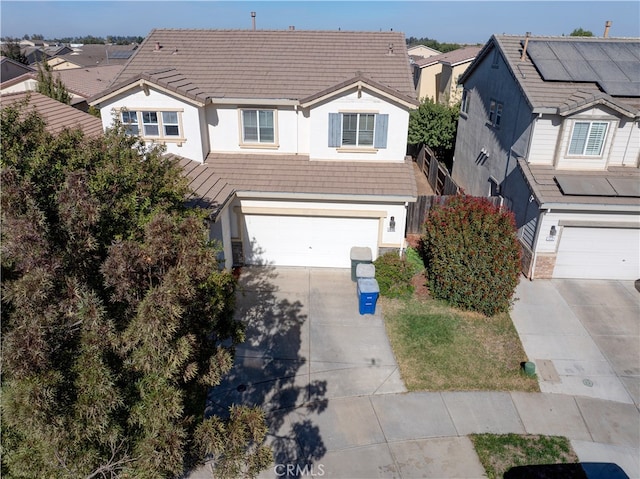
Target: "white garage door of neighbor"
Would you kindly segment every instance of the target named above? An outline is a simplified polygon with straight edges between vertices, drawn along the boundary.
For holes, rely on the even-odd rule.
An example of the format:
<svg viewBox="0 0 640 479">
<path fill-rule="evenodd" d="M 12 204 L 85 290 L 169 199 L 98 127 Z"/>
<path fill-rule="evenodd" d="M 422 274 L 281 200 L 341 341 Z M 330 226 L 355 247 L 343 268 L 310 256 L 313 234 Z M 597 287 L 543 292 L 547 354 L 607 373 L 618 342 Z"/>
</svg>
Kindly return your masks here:
<svg viewBox="0 0 640 479">
<path fill-rule="evenodd" d="M 635 280 L 640 278 L 640 229 L 630 229 L 569 227 L 565 226 L 561 234 L 553 277 L 560 278 L 611 279 Z"/>
<path fill-rule="evenodd" d="M 251 254 L 245 254 L 245 263 L 250 264 L 268 264 L 284 266 L 306 266 L 351 268 L 350 250 L 353 246 L 370 247 L 373 255 L 377 254 L 377 245 L 379 220 L 375 218 L 311 217 L 293 216 L 245 215 L 246 232 L 252 249 Z"/>
</svg>

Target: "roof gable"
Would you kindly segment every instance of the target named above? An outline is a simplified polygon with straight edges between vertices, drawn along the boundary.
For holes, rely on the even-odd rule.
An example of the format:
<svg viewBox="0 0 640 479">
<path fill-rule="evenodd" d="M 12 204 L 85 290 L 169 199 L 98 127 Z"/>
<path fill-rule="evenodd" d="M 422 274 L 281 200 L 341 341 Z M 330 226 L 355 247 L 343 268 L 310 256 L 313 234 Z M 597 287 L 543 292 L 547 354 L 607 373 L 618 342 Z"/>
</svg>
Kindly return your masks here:
<svg viewBox="0 0 640 479">
<path fill-rule="evenodd" d="M 479 65 L 496 49 L 503 58 L 507 67 L 534 113 L 561 114 L 568 114 L 589 102 L 608 105 L 613 109 L 628 117 L 639 117 L 640 98 L 630 95 L 614 96 L 605 92 L 596 80 L 591 81 L 555 80 L 545 79 L 530 55 L 530 45 L 538 41 L 562 42 L 566 48 L 573 48 L 573 44 L 582 43 L 583 52 L 590 58 L 598 54 L 601 44 L 614 44 L 626 51 L 630 47 L 640 46 L 640 40 L 634 39 L 568 37 L 532 37 L 527 41 L 524 36 L 506 35 L 493 35 L 460 78 L 459 83 L 464 84 L 474 73 Z M 640 58 L 631 70 L 640 68 Z M 632 83 L 638 80 L 631 75 L 628 81 Z M 584 64 L 577 67 L 584 68 Z M 527 50 L 523 54 L 526 45 Z"/>
<path fill-rule="evenodd" d="M 116 79 L 115 84 L 163 70 L 176 70 L 182 77 L 181 89 L 189 82 L 200 98 L 206 98 L 212 101 L 228 99 L 263 99 L 299 101 L 353 79 L 358 73 L 409 100 L 416 97 L 403 33 L 394 32 L 289 31 L 236 30 L 154 30 L 144 41 Z"/>
</svg>

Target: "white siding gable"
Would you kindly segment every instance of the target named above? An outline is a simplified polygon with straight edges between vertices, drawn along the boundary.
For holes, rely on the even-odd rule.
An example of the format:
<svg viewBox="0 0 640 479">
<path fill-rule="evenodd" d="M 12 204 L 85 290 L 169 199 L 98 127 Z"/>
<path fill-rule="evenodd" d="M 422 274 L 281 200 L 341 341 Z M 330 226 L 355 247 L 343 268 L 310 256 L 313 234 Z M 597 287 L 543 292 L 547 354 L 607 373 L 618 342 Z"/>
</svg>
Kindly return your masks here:
<svg viewBox="0 0 640 479">
<path fill-rule="evenodd" d="M 384 99 L 363 90 L 359 94 L 355 91 L 333 99 L 311 108 L 309 115 L 309 154 L 311 159 L 330 160 L 395 161 L 404 161 L 408 130 L 409 113 L 405 108 L 395 105 Z M 329 146 L 329 116 L 334 113 L 373 113 L 379 115 L 388 115 L 386 148 L 362 148 L 359 152 L 357 148 L 342 148 Z"/>
<path fill-rule="evenodd" d="M 606 108 L 598 106 L 571 116 L 565 119 L 562 126 L 562 132 L 558 146 L 556 162 L 556 169 L 563 169 L 601 170 L 605 168 L 616 161 L 611 162 L 610 157 L 611 147 L 618 128 L 619 118 Z M 571 154 L 570 149 L 570 144 L 576 123 L 591 123 L 594 122 L 606 124 L 606 133 L 600 154 L 594 155 L 589 155 Z M 620 164 L 619 160 L 616 164 Z"/>
<path fill-rule="evenodd" d="M 562 119 L 556 116 L 543 116 L 534 120 L 530 150 L 528 160 L 532 164 L 549 165 L 553 165 L 554 161 L 555 151 Z"/>
<path fill-rule="evenodd" d="M 204 114 L 201 108 L 168 94 L 155 89 L 150 86 L 145 90 L 135 87 L 102 103 L 101 108 L 102 123 L 105 128 L 112 127 L 114 114 L 119 115 L 121 110 L 125 109 L 131 112 L 148 111 L 160 112 L 165 111 L 175 111 L 179 113 L 178 117 L 180 130 L 179 138 L 171 138 L 155 140 L 166 145 L 167 152 L 188 158 L 202 163 L 208 153 L 207 137 L 200 132 L 204 131 Z M 142 131 L 142 125 L 139 126 Z"/>
</svg>

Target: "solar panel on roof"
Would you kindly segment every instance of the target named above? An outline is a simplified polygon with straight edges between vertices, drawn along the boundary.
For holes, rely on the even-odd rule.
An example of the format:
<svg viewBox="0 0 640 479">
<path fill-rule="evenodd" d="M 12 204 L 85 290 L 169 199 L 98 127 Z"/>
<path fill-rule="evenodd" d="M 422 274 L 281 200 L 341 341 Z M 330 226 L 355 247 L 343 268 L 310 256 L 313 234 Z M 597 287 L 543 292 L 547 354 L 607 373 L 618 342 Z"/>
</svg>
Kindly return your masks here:
<svg viewBox="0 0 640 479">
<path fill-rule="evenodd" d="M 132 51 L 121 50 L 117 50 L 117 51 L 110 52 L 108 53 L 108 57 L 112 59 L 127 59 L 131 57 L 133 53 Z"/>
<path fill-rule="evenodd" d="M 640 185 L 636 178 L 622 178 L 618 177 L 612 178 L 608 178 L 597 176 L 557 175 L 555 179 L 564 195 L 579 196 L 597 196 L 620 197 L 640 197 Z"/>
<path fill-rule="evenodd" d="M 573 42 L 556 40 L 531 40 L 528 44 L 527 53 L 545 81 L 595 82 L 607 93 L 614 96 L 640 97 L 640 89 L 637 84 L 640 80 L 640 42 L 623 42 L 607 41 L 597 42 L 577 41 Z"/>
<path fill-rule="evenodd" d="M 555 178 L 564 195 L 593 196 L 618 196 L 616 192 L 609 182 L 605 178 L 593 176 L 556 176 Z"/>
</svg>

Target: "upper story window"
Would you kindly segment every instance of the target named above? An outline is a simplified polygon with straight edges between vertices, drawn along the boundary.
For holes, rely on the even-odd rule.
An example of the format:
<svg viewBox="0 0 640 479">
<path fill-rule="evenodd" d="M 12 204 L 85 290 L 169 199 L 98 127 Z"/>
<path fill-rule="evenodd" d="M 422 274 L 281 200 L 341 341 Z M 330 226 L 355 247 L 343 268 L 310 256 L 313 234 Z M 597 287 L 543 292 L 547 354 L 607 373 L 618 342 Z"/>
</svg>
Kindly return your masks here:
<svg viewBox="0 0 640 479">
<path fill-rule="evenodd" d="M 354 113 L 342 114 L 343 125 L 342 123 L 342 146 L 373 146 L 375 118 L 375 114 Z"/>
<path fill-rule="evenodd" d="M 500 127 L 503 110 L 503 105 L 502 103 L 492 99 L 490 101 L 489 118 L 489 122 L 492 126 L 496 127 Z"/>
<path fill-rule="evenodd" d="M 135 136 L 139 134 L 138 119 L 137 112 L 133 111 L 122 111 L 121 114 L 123 125 L 125 126 L 125 130 L 127 134 Z"/>
<path fill-rule="evenodd" d="M 121 119 L 128 135 L 140 135 L 145 139 L 182 139 L 181 126 L 181 111 L 141 111 L 123 110 L 121 113 Z"/>
<path fill-rule="evenodd" d="M 242 110 L 241 119 L 242 117 L 242 143 L 251 143 L 274 144 L 276 136 L 275 125 L 275 119 L 274 110 Z"/>
<path fill-rule="evenodd" d="M 329 113 L 329 147 L 360 148 L 387 148 L 388 119 L 388 114 L 382 114 L 363 112 L 347 112 L 343 113 Z"/>
<path fill-rule="evenodd" d="M 569 155 L 584 156 L 601 156 L 608 126 L 608 122 L 599 122 L 577 121 L 574 124 L 569 146 Z"/>
<path fill-rule="evenodd" d="M 465 89 L 464 89 L 462 94 L 461 105 L 461 112 L 465 114 L 469 114 L 469 108 L 471 96 L 471 92 L 469 90 Z"/>
</svg>

